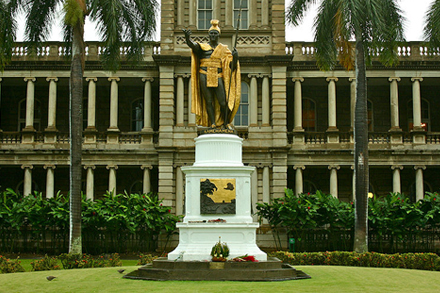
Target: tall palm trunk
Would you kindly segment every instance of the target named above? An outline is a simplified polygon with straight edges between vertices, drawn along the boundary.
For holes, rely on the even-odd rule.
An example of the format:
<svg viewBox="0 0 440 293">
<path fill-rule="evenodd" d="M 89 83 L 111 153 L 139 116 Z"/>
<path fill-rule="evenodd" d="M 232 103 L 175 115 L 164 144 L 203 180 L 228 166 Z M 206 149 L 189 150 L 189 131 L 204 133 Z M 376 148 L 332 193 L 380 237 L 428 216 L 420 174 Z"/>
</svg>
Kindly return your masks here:
<svg viewBox="0 0 440 293">
<path fill-rule="evenodd" d="M 83 85 L 84 59 L 84 29 L 83 22 L 79 21 L 73 28 L 72 57 L 70 81 L 70 230 L 69 253 L 73 253 L 78 254 L 82 253 L 81 224 L 81 182 L 82 166 L 81 162 L 82 152 L 82 111 Z"/>
<path fill-rule="evenodd" d="M 356 47 L 356 56 L 355 60 L 356 66 L 356 98 L 354 124 L 354 160 L 355 182 L 355 224 L 354 247 L 354 251 L 359 252 L 364 252 L 368 251 L 368 197 L 369 177 L 368 154 L 368 139 L 367 116 L 367 87 L 365 59 L 364 44 L 361 37 L 357 36 Z"/>
</svg>

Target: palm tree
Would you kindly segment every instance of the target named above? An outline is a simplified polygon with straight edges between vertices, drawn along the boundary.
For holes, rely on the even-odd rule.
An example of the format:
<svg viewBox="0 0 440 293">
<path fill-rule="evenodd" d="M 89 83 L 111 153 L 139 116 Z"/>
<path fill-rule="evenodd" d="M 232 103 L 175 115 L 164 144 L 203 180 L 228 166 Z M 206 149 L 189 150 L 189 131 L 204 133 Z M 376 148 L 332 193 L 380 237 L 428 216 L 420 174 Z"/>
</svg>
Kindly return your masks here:
<svg viewBox="0 0 440 293">
<path fill-rule="evenodd" d="M 440 45 L 440 0 L 435 0 L 430 6 L 427 12 L 426 18 L 426 22 L 424 28 L 424 36 L 426 41 L 429 42 L 431 48 L 437 49 Z"/>
<path fill-rule="evenodd" d="M 321 1 L 315 21 L 314 28 L 317 65 L 324 70 L 333 70 L 339 61 L 348 70 L 356 70 L 356 101 L 354 121 L 354 155 L 355 177 L 355 227 L 354 250 L 358 252 L 368 251 L 368 195 L 369 183 L 367 109 L 367 94 L 366 63 L 370 62 L 373 53 L 379 53 L 379 61 L 387 66 L 395 64 L 398 60 L 396 47 L 399 41 L 404 41 L 401 11 L 394 0 L 292 0 L 287 13 L 287 21 L 297 26 L 311 5 Z M 349 41 L 354 39 L 354 49 L 353 42 Z"/>
<path fill-rule="evenodd" d="M 143 41 L 151 37 L 156 28 L 156 20 L 157 2 L 153 0 L 28 0 L 0 0 L 1 16 L 6 15 L 6 23 L 2 20 L 0 36 L 0 53 L 7 52 L 0 56 L 0 70 L 10 61 L 10 48 L 15 40 L 15 25 L 14 18 L 18 7 L 22 6 L 26 14 L 26 39 L 33 50 L 48 37 L 58 7 L 62 4 L 64 19 L 64 39 L 71 47 L 72 57 L 70 79 L 70 189 L 70 230 L 69 253 L 82 253 L 81 234 L 81 184 L 82 126 L 82 117 L 83 77 L 85 62 L 84 26 L 86 16 L 98 24 L 98 30 L 103 41 L 103 51 L 102 58 L 104 69 L 115 71 L 120 67 L 120 48 L 123 42 L 129 42 L 127 58 L 138 61 L 142 55 Z M 2 31 L 11 24 L 11 31 Z"/>
</svg>

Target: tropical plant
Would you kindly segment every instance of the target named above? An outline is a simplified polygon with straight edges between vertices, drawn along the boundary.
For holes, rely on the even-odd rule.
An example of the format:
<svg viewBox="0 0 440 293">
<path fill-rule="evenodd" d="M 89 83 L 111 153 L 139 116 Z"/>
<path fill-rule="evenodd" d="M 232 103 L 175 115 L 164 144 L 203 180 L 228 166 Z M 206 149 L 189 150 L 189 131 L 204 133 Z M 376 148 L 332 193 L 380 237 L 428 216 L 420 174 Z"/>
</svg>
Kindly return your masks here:
<svg viewBox="0 0 440 293">
<path fill-rule="evenodd" d="M 428 9 L 425 20 L 424 33 L 424 38 L 429 44 L 431 48 L 437 51 L 440 46 L 440 0 L 434 0 Z"/>
<path fill-rule="evenodd" d="M 320 3 L 314 25 L 317 65 L 324 70 L 332 70 L 336 65 L 338 61 L 348 70 L 356 70 L 356 96 L 354 122 L 354 155 L 355 177 L 355 240 L 354 250 L 358 252 L 364 252 L 368 250 L 368 233 L 367 216 L 368 204 L 367 197 L 369 185 L 367 110 L 367 95 L 366 62 L 371 61 L 371 56 L 378 55 L 379 61 L 386 65 L 392 65 L 398 62 L 397 47 L 398 42 L 404 40 L 403 35 L 402 19 L 401 12 L 397 5 L 395 0 L 321 0 L 293 0 L 288 8 L 287 21 L 295 25 L 299 24 L 311 4 Z M 355 44 L 349 41 L 354 40 Z"/>
<path fill-rule="evenodd" d="M 127 58 L 135 61 L 141 58 L 143 41 L 151 37 L 156 28 L 156 12 L 157 4 L 156 0 L 136 0 L 132 1 L 116 0 L 28 0 L 14 0 L 10 1 L 0 0 L 0 16 L 2 20 L 0 26 L 0 70 L 3 71 L 5 66 L 10 62 L 12 55 L 11 47 L 15 41 L 16 23 L 15 19 L 20 7 L 26 12 L 26 39 L 29 43 L 31 53 L 35 53 L 41 42 L 45 41 L 48 36 L 57 12 L 57 7 L 62 5 L 64 39 L 69 46 L 72 57 L 70 76 L 70 213 L 70 227 L 69 252 L 74 253 L 82 253 L 81 228 L 81 194 L 82 120 L 83 76 L 85 65 L 84 25 L 87 17 L 96 22 L 98 31 L 103 41 L 102 46 L 102 60 L 105 69 L 115 71 L 119 68 L 121 59 L 120 52 L 121 45 L 126 41 L 131 42 L 127 47 Z"/>
<path fill-rule="evenodd" d="M 219 237 L 219 241 L 212 247 L 210 255 L 211 255 L 213 260 L 225 260 L 229 255 L 229 248 L 227 244 L 223 242 L 222 243 L 220 238 Z"/>
</svg>

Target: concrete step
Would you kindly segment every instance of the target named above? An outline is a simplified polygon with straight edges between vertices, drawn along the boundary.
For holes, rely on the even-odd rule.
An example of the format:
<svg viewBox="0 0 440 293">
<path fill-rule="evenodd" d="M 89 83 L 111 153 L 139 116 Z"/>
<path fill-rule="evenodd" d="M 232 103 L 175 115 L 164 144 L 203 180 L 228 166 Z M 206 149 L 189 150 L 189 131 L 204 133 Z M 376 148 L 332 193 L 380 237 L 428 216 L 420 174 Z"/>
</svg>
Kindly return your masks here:
<svg viewBox="0 0 440 293">
<path fill-rule="evenodd" d="M 277 281 L 303 279 L 311 278 L 308 274 L 296 269 L 290 265 L 283 263 L 278 258 L 270 258 L 266 261 L 256 262 L 235 262 L 231 261 L 223 262 L 193 261 L 171 261 L 166 258 L 159 258 L 151 264 L 142 267 L 124 276 L 123 278 L 149 280 L 206 280 L 235 281 Z"/>
</svg>

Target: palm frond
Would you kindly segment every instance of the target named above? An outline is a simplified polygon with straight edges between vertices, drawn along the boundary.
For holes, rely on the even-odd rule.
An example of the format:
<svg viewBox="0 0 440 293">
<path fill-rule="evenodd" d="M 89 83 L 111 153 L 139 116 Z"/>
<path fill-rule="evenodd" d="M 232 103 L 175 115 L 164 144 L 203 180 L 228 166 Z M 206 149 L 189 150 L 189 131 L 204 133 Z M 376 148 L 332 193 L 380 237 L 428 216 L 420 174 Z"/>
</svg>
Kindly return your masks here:
<svg viewBox="0 0 440 293">
<path fill-rule="evenodd" d="M 295 26 L 299 25 L 304 18 L 305 15 L 310 6 L 318 2 L 317 0 L 293 0 L 287 9 L 287 21 Z"/>
<path fill-rule="evenodd" d="M 25 4 L 26 18 L 27 18 L 26 25 L 25 40 L 29 42 L 31 47 L 36 47 L 40 43 L 44 41 L 49 37 L 51 32 L 51 28 L 54 22 L 55 14 L 57 6 L 63 0 L 33 0 L 29 1 Z"/>
<path fill-rule="evenodd" d="M 439 47 L 440 45 L 440 0 L 435 0 L 429 8 L 427 13 L 426 18 L 424 29 L 424 39 L 429 43 L 431 47 Z"/>
<path fill-rule="evenodd" d="M 336 1 L 328 0 L 324 0 L 318 8 L 318 12 L 315 18 L 314 23 L 315 42 L 316 50 L 316 55 L 317 63 L 320 68 L 324 70 L 332 70 L 335 66 L 337 62 L 338 55 L 338 51 L 336 41 L 339 37 L 335 35 L 335 16 L 338 11 L 338 6 Z"/>
<path fill-rule="evenodd" d="M 124 53 L 128 59 L 134 59 L 139 60 L 142 54 L 142 43 L 146 37 L 151 37 L 156 28 L 156 22 L 157 2 L 154 0 L 144 1 L 146 0 L 135 0 L 131 2 L 122 0 L 91 0 L 90 5 L 90 18 L 98 23 L 98 31 L 103 41 L 103 49 L 102 60 L 106 68 L 114 71 L 119 68 L 121 55 L 120 48 L 123 48 L 124 42 L 128 42 L 124 49 Z"/>
<path fill-rule="evenodd" d="M 12 50 L 16 40 L 17 24 L 16 20 L 17 14 L 20 10 L 22 6 L 22 0 L 9 0 L 11 1 L 0 0 L 0 60 L 0 72 L 3 72 L 5 67 L 8 65 L 11 60 L 12 56 Z"/>
</svg>

